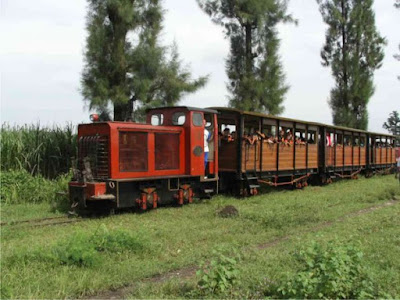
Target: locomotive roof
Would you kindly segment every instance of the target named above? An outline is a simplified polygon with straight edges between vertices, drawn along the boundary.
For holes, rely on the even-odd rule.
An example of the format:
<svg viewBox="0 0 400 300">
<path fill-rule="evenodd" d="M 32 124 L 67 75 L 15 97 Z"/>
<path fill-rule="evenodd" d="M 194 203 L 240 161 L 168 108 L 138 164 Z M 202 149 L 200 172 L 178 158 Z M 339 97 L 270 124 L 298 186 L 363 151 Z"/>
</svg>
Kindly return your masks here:
<svg viewBox="0 0 400 300">
<path fill-rule="evenodd" d="M 208 109 L 216 110 L 220 112 L 224 111 L 241 115 L 248 115 L 258 117 L 263 117 L 281 120 L 284 121 L 302 123 L 319 126 L 323 126 L 343 131 L 350 131 L 367 134 L 367 133 L 379 136 L 394 137 L 396 137 L 394 135 L 382 133 L 378 133 L 366 131 L 358 129 L 351 128 L 340 126 L 330 125 L 322 123 L 306 121 L 302 120 L 288 118 L 267 114 L 255 112 L 251 112 L 237 109 L 233 108 L 221 107 L 211 107 Z"/>
<path fill-rule="evenodd" d="M 198 111 L 210 113 L 216 114 L 219 113 L 215 110 L 211 108 L 203 108 L 184 106 L 169 106 L 165 107 L 162 107 L 150 108 L 145 111 L 148 112 L 153 110 L 164 109 L 162 110 L 173 109 L 185 109 L 189 111 Z"/>
</svg>

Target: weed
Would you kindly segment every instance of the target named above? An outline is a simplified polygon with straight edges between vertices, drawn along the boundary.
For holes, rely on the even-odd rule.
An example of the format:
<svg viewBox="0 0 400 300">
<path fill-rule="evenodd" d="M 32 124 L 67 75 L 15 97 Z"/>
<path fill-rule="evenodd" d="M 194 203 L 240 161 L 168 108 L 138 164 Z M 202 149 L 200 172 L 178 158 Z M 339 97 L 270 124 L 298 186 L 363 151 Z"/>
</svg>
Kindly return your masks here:
<svg viewBox="0 0 400 300">
<path fill-rule="evenodd" d="M 237 279 L 239 272 L 237 265 L 239 258 L 238 252 L 234 248 L 228 256 L 224 250 L 213 250 L 213 257 L 210 262 L 203 262 L 200 269 L 195 273 L 199 279 L 198 282 L 198 290 L 194 291 L 195 295 L 197 293 L 203 296 L 219 294 L 223 294 L 229 291 L 237 283 Z"/>
<path fill-rule="evenodd" d="M 326 299 L 339 298 L 343 299 L 370 298 L 374 298 L 374 288 L 371 280 L 368 276 L 368 272 L 363 265 L 363 254 L 357 247 L 350 245 L 343 245 L 336 242 L 329 242 L 325 247 L 313 242 L 311 246 L 295 255 L 301 267 L 300 271 L 295 275 L 288 278 L 287 281 L 277 285 L 272 284 L 266 294 L 275 298 L 297 298 L 320 299 Z"/>
<path fill-rule="evenodd" d="M 90 242 L 94 244 L 95 250 L 101 252 L 120 253 L 124 251 L 129 251 L 133 252 L 138 253 L 145 248 L 146 241 L 144 237 L 139 233 L 135 235 L 125 230 L 119 230 L 109 231 L 106 226 L 102 224 L 97 232 L 90 238 Z"/>
</svg>

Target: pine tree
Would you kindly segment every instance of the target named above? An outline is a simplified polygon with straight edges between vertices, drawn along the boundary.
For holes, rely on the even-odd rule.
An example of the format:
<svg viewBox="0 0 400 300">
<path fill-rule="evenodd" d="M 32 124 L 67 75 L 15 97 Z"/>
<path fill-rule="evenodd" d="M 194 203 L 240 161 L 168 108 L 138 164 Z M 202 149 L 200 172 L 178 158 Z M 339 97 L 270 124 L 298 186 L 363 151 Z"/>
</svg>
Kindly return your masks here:
<svg viewBox="0 0 400 300">
<path fill-rule="evenodd" d="M 383 48 L 386 43 L 385 39 L 378 34 L 375 24 L 375 16 L 372 8 L 373 0 L 317 0 L 324 22 L 328 25 L 325 44 L 321 52 L 322 64 L 331 67 L 333 76 L 336 82 L 335 86 L 331 91 L 329 104 L 332 110 L 333 124 L 366 130 L 368 126 L 368 119 L 367 104 L 374 93 L 373 76 L 374 70 L 380 69 L 384 56 Z"/>
<path fill-rule="evenodd" d="M 389 116 L 389 117 L 385 123 L 383 124 L 383 128 L 387 130 L 392 134 L 397 136 L 397 139 L 399 142 L 400 138 L 400 116 L 398 112 L 396 111 L 392 111 Z"/>
<path fill-rule="evenodd" d="M 226 68 L 229 81 L 227 87 L 230 93 L 229 106 L 250 111 L 267 112 L 273 114 L 280 114 L 284 110 L 282 103 L 288 87 L 285 83 L 285 77 L 278 53 L 280 41 L 277 37 L 276 25 L 282 22 L 293 22 L 292 17 L 286 13 L 287 9 L 287 1 L 273 0 L 197 0 L 199 5 L 212 19 L 215 23 L 224 27 L 226 37 L 230 39 L 230 53 L 227 60 Z"/>
<path fill-rule="evenodd" d="M 190 72 L 187 67 L 183 67 L 178 54 L 176 45 L 169 47 L 164 47 L 159 44 L 159 36 L 162 30 L 163 11 L 160 4 L 160 0 L 88 0 L 89 8 L 87 19 L 87 29 L 88 33 L 85 57 L 85 63 L 81 80 L 83 97 L 89 104 L 89 108 L 106 114 L 111 103 L 114 109 L 114 120 L 125 120 L 131 118 L 131 111 L 132 103 L 135 102 L 137 107 L 142 110 L 148 107 L 172 105 L 176 104 L 185 93 L 192 93 L 205 85 L 208 77 L 201 77 L 192 81 Z"/>
</svg>

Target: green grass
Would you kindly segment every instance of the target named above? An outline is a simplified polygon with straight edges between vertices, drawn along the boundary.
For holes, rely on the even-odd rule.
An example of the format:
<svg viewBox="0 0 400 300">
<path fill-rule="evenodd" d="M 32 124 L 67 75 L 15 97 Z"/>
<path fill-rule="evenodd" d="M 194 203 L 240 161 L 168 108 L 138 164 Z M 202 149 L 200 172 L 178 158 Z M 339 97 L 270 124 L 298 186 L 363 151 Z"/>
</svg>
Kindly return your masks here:
<svg viewBox="0 0 400 300">
<path fill-rule="evenodd" d="M 1 276 L 4 295 L 14 298 L 62 298 L 89 295 L 135 283 L 144 278 L 187 266 L 198 265 L 200 261 L 209 259 L 213 249 L 234 247 L 245 254 L 239 265 L 241 271 L 240 285 L 243 291 L 253 292 L 262 291 L 263 278 L 283 279 L 287 272 L 296 272 L 296 264 L 292 262 L 292 252 L 314 239 L 324 242 L 335 236 L 344 241 L 361 240 L 365 254 L 375 278 L 391 295 L 399 294 L 397 285 L 400 263 L 398 259 L 399 235 L 398 217 L 399 209 L 397 205 L 380 209 L 367 215 L 358 215 L 329 227 L 321 227 L 320 232 L 327 232 L 321 237 L 317 232 L 306 233 L 325 222 L 333 222 L 352 212 L 379 204 L 400 196 L 400 187 L 391 175 L 353 181 L 344 181 L 323 187 L 309 187 L 303 190 L 289 191 L 278 191 L 241 200 L 222 196 L 215 197 L 211 200 L 178 208 L 163 208 L 141 214 L 124 214 L 102 219 L 94 219 L 62 226 L 27 228 L 2 227 L 2 269 Z M 87 237 L 93 236 L 101 227 L 111 232 L 126 231 L 143 238 L 141 250 L 105 251 L 97 252 L 98 263 L 87 266 L 68 264 L 54 258 L 54 251 L 69 244 L 76 236 L 76 232 L 81 232 Z M 143 284 L 132 297 L 182 297 L 182 288 L 172 281 L 162 284 Z M 215 211 L 226 205 L 235 205 L 240 212 L 237 218 L 219 218 Z M 266 250 L 258 250 L 256 246 L 289 235 L 293 238 Z M 384 255 L 373 258 L 382 250 Z M 388 259 L 394 260 L 391 266 Z M 187 284 L 191 287 L 192 278 Z"/>
</svg>

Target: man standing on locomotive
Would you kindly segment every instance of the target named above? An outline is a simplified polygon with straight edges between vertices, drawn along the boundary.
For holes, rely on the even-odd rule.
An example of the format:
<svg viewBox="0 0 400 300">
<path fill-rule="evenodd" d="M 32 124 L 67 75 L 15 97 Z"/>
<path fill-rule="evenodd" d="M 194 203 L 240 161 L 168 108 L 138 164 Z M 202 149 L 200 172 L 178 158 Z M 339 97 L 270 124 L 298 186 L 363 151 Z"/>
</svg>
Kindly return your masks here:
<svg viewBox="0 0 400 300">
<path fill-rule="evenodd" d="M 206 121 L 204 118 L 203 122 L 204 126 L 204 164 L 205 176 L 206 174 L 206 169 L 208 160 L 209 150 L 208 142 L 210 138 L 210 134 L 208 130 L 206 128 Z"/>
</svg>

